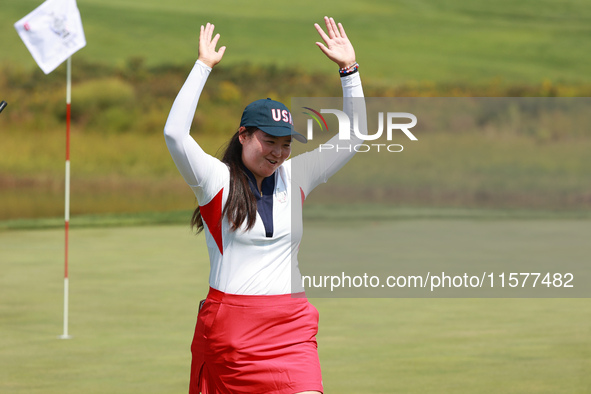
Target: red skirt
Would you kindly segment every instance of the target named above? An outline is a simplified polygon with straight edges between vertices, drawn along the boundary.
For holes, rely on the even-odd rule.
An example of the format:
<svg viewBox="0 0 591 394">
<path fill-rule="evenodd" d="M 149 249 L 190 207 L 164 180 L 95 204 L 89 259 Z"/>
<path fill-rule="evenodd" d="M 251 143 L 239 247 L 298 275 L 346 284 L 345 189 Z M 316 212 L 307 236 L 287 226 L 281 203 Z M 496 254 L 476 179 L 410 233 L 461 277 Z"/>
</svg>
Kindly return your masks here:
<svg viewBox="0 0 591 394">
<path fill-rule="evenodd" d="M 253 394 L 291 394 L 309 390 L 323 392 L 321 373 L 317 349 L 316 335 L 318 330 L 318 310 L 304 297 L 293 297 L 289 294 L 265 296 L 257 295 L 239 295 L 229 294 L 210 288 L 207 298 L 199 312 L 194 336 L 191 348 L 192 354 L 191 376 L 189 394 Z"/>
</svg>

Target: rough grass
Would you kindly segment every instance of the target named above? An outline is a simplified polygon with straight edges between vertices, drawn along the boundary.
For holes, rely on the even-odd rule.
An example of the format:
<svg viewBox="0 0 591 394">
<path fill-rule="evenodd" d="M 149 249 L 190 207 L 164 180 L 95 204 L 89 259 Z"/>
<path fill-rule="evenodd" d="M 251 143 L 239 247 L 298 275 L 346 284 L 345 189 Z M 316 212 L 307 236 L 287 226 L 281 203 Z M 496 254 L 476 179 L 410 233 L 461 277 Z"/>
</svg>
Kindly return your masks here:
<svg viewBox="0 0 591 394">
<path fill-rule="evenodd" d="M 523 136 L 494 137 L 473 133 L 428 135 L 413 145 L 405 143 L 405 152 L 385 154 L 360 154 L 328 183 L 315 190 L 310 201 L 333 203 L 371 202 L 398 206 L 554 210 L 568 211 L 588 209 L 591 203 L 589 189 L 591 169 L 589 140 L 584 137 L 546 142 Z M 114 135 L 75 132 L 72 137 L 72 215 L 125 212 L 189 210 L 195 205 L 195 198 L 178 173 L 170 157 L 160 133 L 140 137 L 128 134 Z M 0 156 L 2 195 L 0 209 L 0 217 L 4 219 L 24 217 L 54 217 L 63 215 L 63 133 L 57 132 L 44 134 L 4 134 L 7 155 Z M 222 138 L 201 136 L 197 131 L 195 135 L 208 152 L 215 153 L 223 143 Z"/>
</svg>

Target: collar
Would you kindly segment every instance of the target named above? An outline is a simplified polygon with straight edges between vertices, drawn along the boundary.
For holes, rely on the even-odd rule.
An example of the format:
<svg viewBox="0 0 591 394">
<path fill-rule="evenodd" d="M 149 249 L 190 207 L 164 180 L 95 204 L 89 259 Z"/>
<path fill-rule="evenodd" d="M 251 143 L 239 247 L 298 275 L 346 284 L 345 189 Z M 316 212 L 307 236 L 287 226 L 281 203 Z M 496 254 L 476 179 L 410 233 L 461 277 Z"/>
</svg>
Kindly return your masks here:
<svg viewBox="0 0 591 394">
<path fill-rule="evenodd" d="M 262 191 L 262 195 L 269 196 L 273 194 L 275 186 L 275 179 L 276 171 L 271 175 L 263 179 L 261 186 Z M 247 175 L 249 179 L 249 185 L 258 201 L 261 197 L 261 191 L 259 191 L 257 184 L 256 179 L 254 175 L 249 169 L 242 165 L 243 170 Z"/>
</svg>

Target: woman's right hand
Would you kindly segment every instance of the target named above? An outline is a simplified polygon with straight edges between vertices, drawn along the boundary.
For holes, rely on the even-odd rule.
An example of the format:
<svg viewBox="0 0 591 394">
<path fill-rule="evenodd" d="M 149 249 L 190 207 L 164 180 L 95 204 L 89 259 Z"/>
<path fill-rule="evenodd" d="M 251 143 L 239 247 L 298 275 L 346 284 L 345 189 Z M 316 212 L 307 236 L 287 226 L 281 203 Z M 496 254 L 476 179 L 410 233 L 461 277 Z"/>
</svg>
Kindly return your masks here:
<svg viewBox="0 0 591 394">
<path fill-rule="evenodd" d="M 202 25 L 201 27 L 199 41 L 199 55 L 198 59 L 208 66 L 212 68 L 221 61 L 222 58 L 226 49 L 225 46 L 220 47 L 218 51 L 215 49 L 221 34 L 217 34 L 212 39 L 214 28 L 214 24 L 207 23 L 205 27 Z"/>
<path fill-rule="evenodd" d="M 328 36 L 316 22 L 314 25 L 324 42 L 324 44 L 320 42 L 316 42 L 316 44 L 328 58 L 338 64 L 340 68 L 348 67 L 356 63 L 355 58 L 355 51 L 345 32 L 344 28 L 341 23 L 336 24 L 333 18 L 325 17 L 324 18 L 328 34 Z"/>
</svg>

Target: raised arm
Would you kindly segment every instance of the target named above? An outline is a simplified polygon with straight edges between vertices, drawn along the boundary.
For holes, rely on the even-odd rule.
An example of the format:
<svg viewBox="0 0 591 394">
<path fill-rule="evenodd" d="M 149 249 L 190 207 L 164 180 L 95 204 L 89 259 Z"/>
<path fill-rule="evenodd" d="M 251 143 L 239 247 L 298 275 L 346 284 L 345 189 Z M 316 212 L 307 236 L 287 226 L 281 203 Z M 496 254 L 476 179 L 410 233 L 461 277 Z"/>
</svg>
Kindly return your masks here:
<svg viewBox="0 0 591 394">
<path fill-rule="evenodd" d="M 205 27 L 201 26 L 199 42 L 199 57 L 173 104 L 164 129 L 165 140 L 174 162 L 185 180 L 193 188 L 202 187 L 208 176 L 213 173 L 217 173 L 225 168 L 224 164 L 210 155 L 206 154 L 190 135 L 190 129 L 199 99 L 201 93 L 211 70 L 222 59 L 226 47 L 221 47 L 217 52 L 215 48 L 220 36 L 219 34 L 212 38 L 214 25 L 208 23 Z M 200 204 L 208 201 L 201 201 L 199 194 Z"/>
<path fill-rule="evenodd" d="M 324 43 L 316 41 L 316 44 L 327 57 L 338 65 L 343 91 L 343 111 L 349 116 L 351 127 L 353 129 L 353 112 L 359 116 L 359 126 L 361 134 L 366 134 L 366 111 L 361 82 L 358 71 L 359 67 L 356 62 L 355 51 L 341 23 L 335 23 L 334 19 L 325 17 L 326 33 L 318 24 L 314 25 Z M 342 149 L 324 150 L 316 149 L 298 156 L 292 160 L 292 174 L 306 195 L 319 184 L 325 182 L 348 162 L 355 154 L 354 146 L 363 142 L 351 129 L 350 140 L 339 140 L 339 134 L 335 135 L 327 144 L 341 147 L 350 146 L 350 149 Z"/>
</svg>

